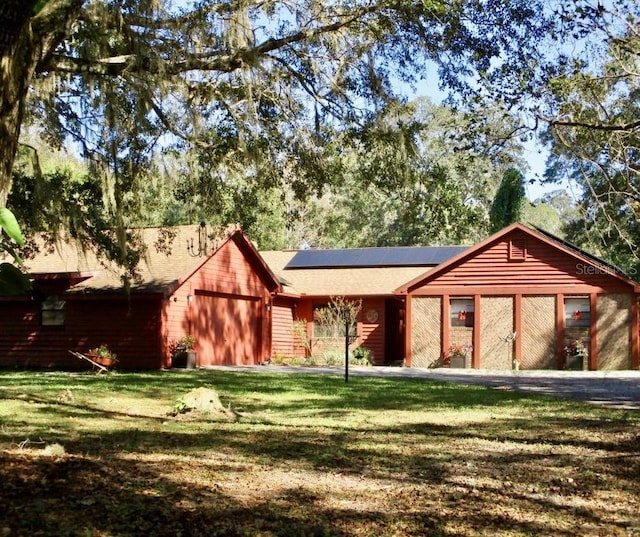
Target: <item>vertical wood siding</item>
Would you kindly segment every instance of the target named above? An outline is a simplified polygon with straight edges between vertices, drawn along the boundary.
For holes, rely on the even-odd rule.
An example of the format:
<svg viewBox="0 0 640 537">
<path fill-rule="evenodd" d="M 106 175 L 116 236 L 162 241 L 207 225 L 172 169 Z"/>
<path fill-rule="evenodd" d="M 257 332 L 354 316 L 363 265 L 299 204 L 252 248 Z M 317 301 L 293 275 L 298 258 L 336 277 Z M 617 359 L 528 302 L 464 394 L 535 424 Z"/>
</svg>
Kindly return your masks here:
<svg viewBox="0 0 640 537">
<path fill-rule="evenodd" d="M 192 335 L 196 338 L 195 348 L 199 365 L 257 364 L 268 358 L 270 351 L 266 305 L 270 298 L 268 289 L 235 243 L 228 241 L 175 291 L 168 304 L 165 327 L 163 335 L 167 358 L 170 344 L 186 335 Z"/>
</svg>

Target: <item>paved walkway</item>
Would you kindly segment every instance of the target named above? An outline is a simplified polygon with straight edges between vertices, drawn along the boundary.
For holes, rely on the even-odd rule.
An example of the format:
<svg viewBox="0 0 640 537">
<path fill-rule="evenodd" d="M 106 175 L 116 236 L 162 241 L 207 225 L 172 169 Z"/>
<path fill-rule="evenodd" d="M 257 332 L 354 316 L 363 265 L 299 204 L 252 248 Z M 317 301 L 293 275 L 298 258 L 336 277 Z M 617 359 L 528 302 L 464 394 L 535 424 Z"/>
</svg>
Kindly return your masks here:
<svg viewBox="0 0 640 537">
<path fill-rule="evenodd" d="M 522 392 L 568 398 L 615 408 L 640 411 L 640 371 L 597 371 L 593 372 L 540 370 L 519 372 L 466 369 L 433 369 L 390 367 L 360 367 L 356 366 L 349 369 L 349 374 L 355 376 L 388 376 L 421 378 L 476 385 L 483 385 L 493 388 L 517 390 Z M 279 373 L 297 373 L 343 375 L 345 370 L 337 368 L 275 366 L 218 366 L 211 369 Z"/>
</svg>

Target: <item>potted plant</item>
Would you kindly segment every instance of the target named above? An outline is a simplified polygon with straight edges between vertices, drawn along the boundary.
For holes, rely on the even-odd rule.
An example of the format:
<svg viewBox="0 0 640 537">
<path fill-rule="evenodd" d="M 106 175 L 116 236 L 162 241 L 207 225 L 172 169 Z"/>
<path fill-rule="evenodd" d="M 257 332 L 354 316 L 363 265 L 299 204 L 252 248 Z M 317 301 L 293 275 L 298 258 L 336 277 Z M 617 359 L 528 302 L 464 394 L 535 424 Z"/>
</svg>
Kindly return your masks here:
<svg viewBox="0 0 640 537">
<path fill-rule="evenodd" d="M 448 362 L 450 368 L 471 368 L 471 357 L 472 345 L 468 343 L 466 344 L 457 344 L 451 345 L 445 354 L 445 366 Z"/>
<path fill-rule="evenodd" d="M 172 367 L 176 367 L 192 369 L 196 367 L 197 359 L 197 353 L 194 351 L 195 339 L 192 335 L 186 335 L 181 338 L 170 345 L 170 350 L 172 361 Z"/>
<path fill-rule="evenodd" d="M 117 355 L 112 351 L 111 351 L 107 345 L 103 343 L 99 346 L 91 349 L 87 352 L 87 356 L 94 362 L 104 367 L 109 368 L 113 367 L 117 361 Z"/>
<path fill-rule="evenodd" d="M 566 369 L 579 370 L 587 370 L 587 364 L 588 352 L 586 347 L 582 341 L 578 339 L 574 339 L 567 342 L 564 347 L 565 367 Z"/>
</svg>

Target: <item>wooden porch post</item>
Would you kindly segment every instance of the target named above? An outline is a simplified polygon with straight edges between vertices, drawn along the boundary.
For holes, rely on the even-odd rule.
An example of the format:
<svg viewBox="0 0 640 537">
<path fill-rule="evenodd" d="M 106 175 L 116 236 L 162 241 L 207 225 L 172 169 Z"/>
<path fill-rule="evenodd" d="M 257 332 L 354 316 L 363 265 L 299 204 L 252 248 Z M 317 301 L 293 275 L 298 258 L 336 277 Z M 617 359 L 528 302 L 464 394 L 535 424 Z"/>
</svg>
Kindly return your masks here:
<svg viewBox="0 0 640 537">
<path fill-rule="evenodd" d="M 640 322 L 638 301 L 640 297 L 634 294 L 632 295 L 631 312 L 631 338 L 632 368 L 636 369 L 640 368 Z"/>
<path fill-rule="evenodd" d="M 589 370 L 596 371 L 598 370 L 598 346 L 597 342 L 598 338 L 597 327 L 597 320 L 598 316 L 597 305 L 597 293 L 590 293 L 590 316 L 591 320 L 590 331 L 589 354 Z"/>
<path fill-rule="evenodd" d="M 449 295 L 442 295 L 441 320 L 441 332 L 442 336 L 441 341 L 441 355 L 444 356 L 449 348 L 450 344 L 450 299 Z"/>
<path fill-rule="evenodd" d="M 404 346 L 405 366 L 411 367 L 412 363 L 412 350 L 411 346 L 412 336 L 412 316 L 411 312 L 412 308 L 412 304 L 411 295 L 407 294 L 405 297 L 405 310 L 404 315 L 405 319 L 404 342 Z"/>
<path fill-rule="evenodd" d="M 515 294 L 514 307 L 514 330 L 516 334 L 515 342 L 515 358 L 522 366 L 522 294 Z"/>
<path fill-rule="evenodd" d="M 557 346 L 557 355 L 556 357 L 557 369 L 563 369 L 565 365 L 564 348 L 565 344 L 564 340 L 565 336 L 564 301 L 564 294 L 559 292 L 556 296 L 556 324 L 557 338 L 556 342 Z"/>
<path fill-rule="evenodd" d="M 481 295 L 477 294 L 473 296 L 474 302 L 474 319 L 472 351 L 472 368 L 479 369 L 481 365 L 481 331 L 480 329 L 482 316 L 481 307 Z"/>
</svg>

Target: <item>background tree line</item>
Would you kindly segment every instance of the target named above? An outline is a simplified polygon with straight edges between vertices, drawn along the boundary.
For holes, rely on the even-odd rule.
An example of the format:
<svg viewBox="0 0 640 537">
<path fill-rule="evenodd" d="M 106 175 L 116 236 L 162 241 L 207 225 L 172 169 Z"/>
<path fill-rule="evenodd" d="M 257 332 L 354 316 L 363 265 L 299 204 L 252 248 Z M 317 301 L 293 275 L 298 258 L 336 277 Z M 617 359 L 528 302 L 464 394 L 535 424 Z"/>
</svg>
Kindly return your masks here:
<svg viewBox="0 0 640 537">
<path fill-rule="evenodd" d="M 172 3 L 161 0 L 7 0 L 0 8 L 0 206 L 6 202 L 29 230 L 66 230 L 81 241 L 98 244 L 106 256 L 132 268 L 140 257 L 130 226 L 208 221 L 215 225 L 239 222 L 262 248 L 296 247 L 303 242 L 316 246 L 340 246 L 474 242 L 489 233 L 491 204 L 507 169 L 526 170 L 521 148 L 528 135 L 539 134 L 552 152 L 545 181 L 576 184 L 579 201 L 575 209 L 562 189 L 524 210 L 522 218 L 538 223 L 628 269 L 637 267 L 638 220 L 637 135 L 638 2 L 607 5 L 584 0 L 552 6 L 542 0 L 422 1 L 357 0 L 352 2 L 207 1 Z M 441 88 L 450 96 L 444 104 L 406 100 L 402 90 L 436 74 Z M 45 159 L 44 145 L 68 154 L 63 163 Z"/>
</svg>

